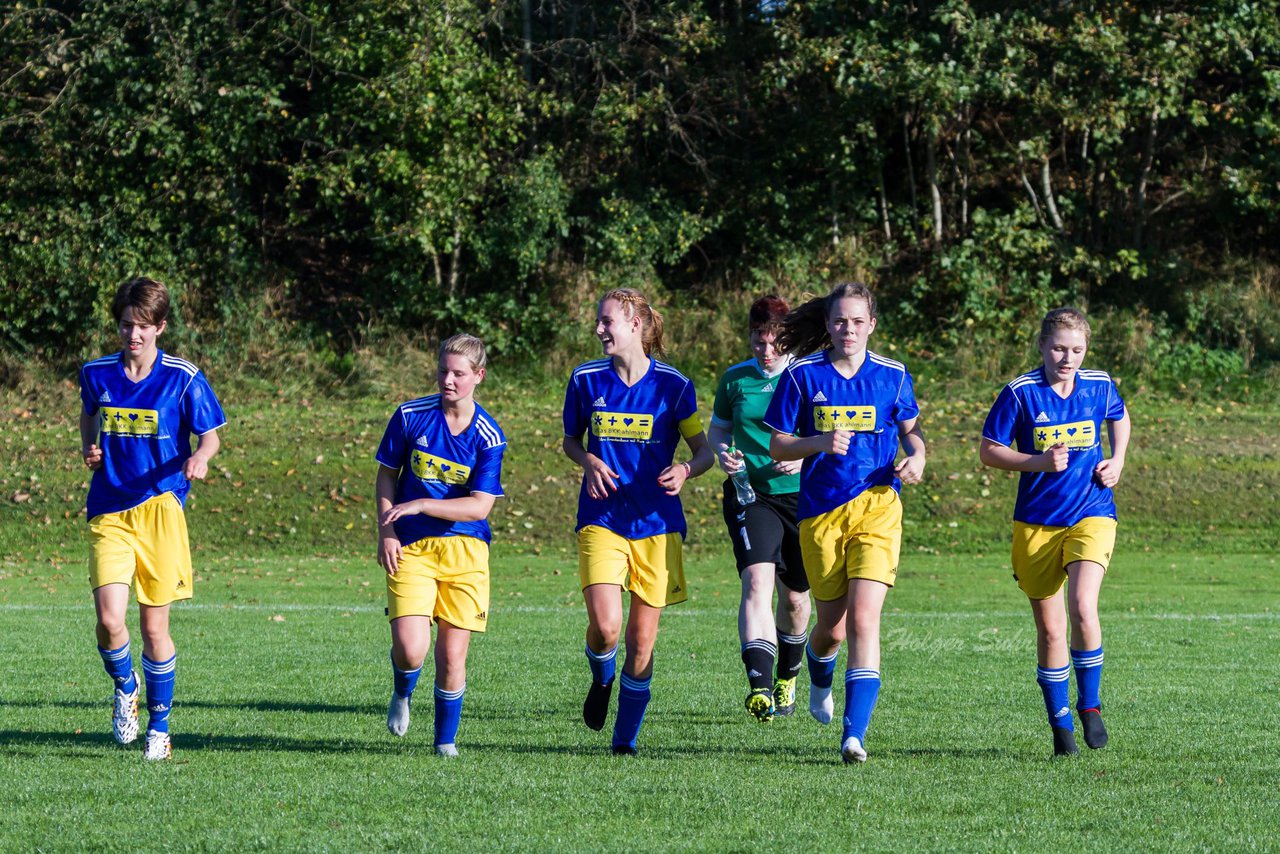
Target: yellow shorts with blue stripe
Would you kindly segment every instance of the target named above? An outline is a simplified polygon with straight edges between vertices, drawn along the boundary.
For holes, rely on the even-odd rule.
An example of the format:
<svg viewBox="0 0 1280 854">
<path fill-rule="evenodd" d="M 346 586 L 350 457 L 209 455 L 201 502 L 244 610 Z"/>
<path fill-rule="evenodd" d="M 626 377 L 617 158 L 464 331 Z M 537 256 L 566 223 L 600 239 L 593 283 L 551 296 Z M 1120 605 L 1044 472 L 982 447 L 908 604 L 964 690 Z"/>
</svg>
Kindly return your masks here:
<svg viewBox="0 0 1280 854">
<path fill-rule="evenodd" d="M 580 585 L 583 589 L 594 584 L 614 584 L 628 590 L 651 606 L 663 607 L 685 601 L 688 595 L 683 570 L 682 554 L 683 538 L 678 534 L 666 534 L 631 540 L 600 526 L 589 525 L 578 531 Z"/>
<path fill-rule="evenodd" d="M 114 582 L 134 586 L 139 604 L 164 607 L 174 601 L 188 599 L 193 595 L 193 576 L 187 527 L 181 503 L 173 493 L 167 492 L 124 511 L 100 514 L 89 521 L 91 548 L 89 563 L 89 578 L 92 590 Z"/>
<path fill-rule="evenodd" d="M 387 615 L 391 621 L 404 616 L 424 616 L 474 632 L 485 632 L 490 595 L 489 562 L 489 546 L 483 540 L 467 536 L 425 537 L 403 548 L 396 574 L 386 576 L 388 600 Z"/>
<path fill-rule="evenodd" d="M 1060 590 L 1067 578 L 1066 567 L 1074 562 L 1087 561 L 1097 563 L 1106 571 L 1114 548 L 1117 524 L 1115 519 L 1103 517 L 1088 517 L 1069 527 L 1046 526 L 1014 522 L 1012 551 L 1014 576 L 1023 592 L 1031 599 L 1037 600 L 1051 598 Z"/>
<path fill-rule="evenodd" d="M 901 545 L 902 505 L 896 490 L 888 486 L 869 488 L 852 500 L 823 514 L 803 520 L 800 524 L 801 547 L 805 569 L 813 595 L 818 601 L 835 601 L 846 596 L 850 579 L 876 580 L 892 588 L 896 578 Z"/>
</svg>

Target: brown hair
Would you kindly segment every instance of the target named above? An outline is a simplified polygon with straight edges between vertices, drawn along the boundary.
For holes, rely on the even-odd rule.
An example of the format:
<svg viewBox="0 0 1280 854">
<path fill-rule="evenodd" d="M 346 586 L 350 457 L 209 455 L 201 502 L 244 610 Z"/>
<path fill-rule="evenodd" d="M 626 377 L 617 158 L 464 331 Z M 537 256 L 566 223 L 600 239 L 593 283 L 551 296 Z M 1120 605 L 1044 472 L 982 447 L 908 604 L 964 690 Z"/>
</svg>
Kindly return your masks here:
<svg viewBox="0 0 1280 854">
<path fill-rule="evenodd" d="M 1083 330 L 1087 344 L 1091 343 L 1091 330 L 1090 325 L 1083 312 L 1073 307 L 1063 307 L 1049 311 L 1042 320 L 1040 334 L 1038 340 L 1038 345 L 1043 345 L 1053 334 L 1057 329 Z"/>
<path fill-rule="evenodd" d="M 663 338 L 663 319 L 660 313 L 653 309 L 641 292 L 632 288 L 617 288 L 606 292 L 600 299 L 597 305 L 601 305 L 606 301 L 612 299 L 623 305 L 628 318 L 638 316 L 642 319 L 641 338 L 645 354 L 661 357 L 666 353 Z"/>
<path fill-rule="evenodd" d="M 871 319 L 878 317 L 875 297 L 868 286 L 859 282 L 841 282 L 827 296 L 810 299 L 792 311 L 784 318 L 782 331 L 778 337 L 777 346 L 781 351 L 801 356 L 829 348 L 832 344 L 825 324 L 833 305 L 841 299 L 848 298 L 863 299 L 867 304 Z"/>
<path fill-rule="evenodd" d="M 474 372 L 478 372 L 484 369 L 487 363 L 487 356 L 484 343 L 480 338 L 464 333 L 458 333 L 442 342 L 438 351 L 438 361 L 442 366 L 447 354 L 453 354 L 462 355 L 468 359 Z"/>
<path fill-rule="evenodd" d="M 126 308 L 133 308 L 136 321 L 158 326 L 168 320 L 171 306 L 169 292 L 163 283 L 148 277 L 135 277 L 122 284 L 117 291 L 111 306 L 111 313 L 118 324 Z"/>
<path fill-rule="evenodd" d="M 748 317 L 749 331 L 765 334 L 772 333 L 776 335 L 780 333 L 783 327 L 783 320 L 790 310 L 789 304 L 782 298 L 775 294 L 770 294 L 756 300 L 750 307 Z"/>
</svg>

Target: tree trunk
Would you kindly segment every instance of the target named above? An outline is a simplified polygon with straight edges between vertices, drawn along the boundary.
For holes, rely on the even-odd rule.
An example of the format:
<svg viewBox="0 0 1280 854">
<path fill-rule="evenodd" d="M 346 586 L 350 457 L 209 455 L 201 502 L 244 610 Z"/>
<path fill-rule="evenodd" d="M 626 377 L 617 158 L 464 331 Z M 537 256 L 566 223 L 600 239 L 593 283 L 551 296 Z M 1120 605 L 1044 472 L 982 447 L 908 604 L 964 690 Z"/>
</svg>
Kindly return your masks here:
<svg viewBox="0 0 1280 854">
<path fill-rule="evenodd" d="M 1050 221 L 1056 230 L 1060 232 L 1064 231 L 1063 222 L 1056 205 L 1052 188 L 1049 157 L 1047 155 L 1041 162 L 1041 188 L 1045 201 L 1045 205 Z"/>
<path fill-rule="evenodd" d="M 926 162 L 928 184 L 931 200 L 933 231 L 934 242 L 941 242 L 943 235 L 943 215 L 941 194 L 937 181 L 936 147 L 937 143 L 937 133 L 931 130 L 927 137 Z"/>
</svg>

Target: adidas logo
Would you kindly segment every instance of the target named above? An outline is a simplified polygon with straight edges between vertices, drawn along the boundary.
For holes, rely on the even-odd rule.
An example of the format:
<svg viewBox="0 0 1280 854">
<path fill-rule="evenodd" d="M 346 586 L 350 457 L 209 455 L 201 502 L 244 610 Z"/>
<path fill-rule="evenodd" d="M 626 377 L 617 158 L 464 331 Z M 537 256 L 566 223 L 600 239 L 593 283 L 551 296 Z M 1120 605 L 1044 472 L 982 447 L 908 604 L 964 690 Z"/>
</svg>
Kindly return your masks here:
<svg viewBox="0 0 1280 854">
<path fill-rule="evenodd" d="M 603 396 L 599 396 L 592 404 L 593 408 L 596 407 L 604 407 L 607 405 Z"/>
<path fill-rule="evenodd" d="M 487 619 L 487 612 L 483 611 L 477 613 L 476 618 L 477 619 L 482 621 Z"/>
<path fill-rule="evenodd" d="M 760 672 L 753 668 L 749 670 L 748 675 L 751 678 L 756 678 L 762 676 Z"/>
<path fill-rule="evenodd" d="M 774 391 L 774 387 L 773 383 L 770 383 L 761 389 L 761 393 L 768 393 Z"/>
<path fill-rule="evenodd" d="M 423 447 L 429 447 L 429 442 L 425 436 L 419 436 L 416 441 L 416 444 Z"/>
<path fill-rule="evenodd" d="M 185 582 L 181 579 L 177 581 L 176 589 L 180 590 L 185 588 Z"/>
<path fill-rule="evenodd" d="M 111 403 L 111 398 L 108 392 L 104 391 L 100 397 L 99 400 L 100 403 Z"/>
<path fill-rule="evenodd" d="M 672 588 L 672 593 L 678 593 L 682 592 L 682 587 L 678 585 L 677 585 Z"/>
<path fill-rule="evenodd" d="M 827 401 L 825 394 L 820 390 L 813 398 L 813 403 L 823 403 Z"/>
<path fill-rule="evenodd" d="M 1035 423 L 1046 423 L 1050 420 L 1046 413 L 1042 410 L 1035 418 Z"/>
<path fill-rule="evenodd" d="M 1059 710 L 1055 713 L 1054 718 L 1061 718 L 1070 714 L 1069 708 L 1064 706 Z"/>
<path fill-rule="evenodd" d="M 746 515 L 746 511 L 743 512 L 736 515 L 736 520 L 740 522 L 745 521 Z"/>
</svg>

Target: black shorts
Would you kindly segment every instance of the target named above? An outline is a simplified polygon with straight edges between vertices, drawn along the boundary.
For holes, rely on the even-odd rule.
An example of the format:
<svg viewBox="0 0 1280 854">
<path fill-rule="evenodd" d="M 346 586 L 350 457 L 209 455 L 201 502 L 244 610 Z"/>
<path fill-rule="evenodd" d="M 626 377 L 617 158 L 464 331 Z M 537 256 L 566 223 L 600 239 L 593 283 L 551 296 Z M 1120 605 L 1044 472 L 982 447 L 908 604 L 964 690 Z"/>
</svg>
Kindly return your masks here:
<svg viewBox="0 0 1280 854">
<path fill-rule="evenodd" d="M 771 495 L 757 492 L 755 502 L 743 508 L 739 505 L 731 481 L 725 480 L 723 488 L 722 510 L 732 545 L 739 575 L 748 566 L 763 563 L 775 563 L 777 576 L 789 589 L 798 592 L 809 591 L 809 583 L 804 570 L 797 518 L 798 493 Z"/>
</svg>

